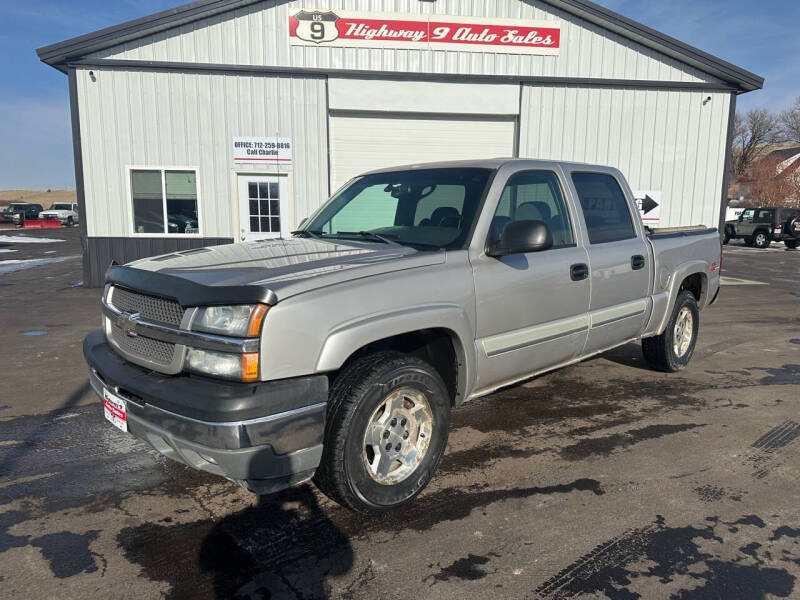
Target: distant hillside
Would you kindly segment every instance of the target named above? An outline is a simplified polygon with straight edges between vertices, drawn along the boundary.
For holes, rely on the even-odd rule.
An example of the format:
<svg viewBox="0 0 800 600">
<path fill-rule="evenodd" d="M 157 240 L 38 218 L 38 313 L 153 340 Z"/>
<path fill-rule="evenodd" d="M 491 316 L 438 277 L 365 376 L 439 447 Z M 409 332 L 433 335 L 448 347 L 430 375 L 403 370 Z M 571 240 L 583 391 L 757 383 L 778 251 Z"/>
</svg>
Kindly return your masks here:
<svg viewBox="0 0 800 600">
<path fill-rule="evenodd" d="M 47 210 L 53 203 L 62 202 L 76 202 L 76 194 L 75 190 L 53 190 L 49 192 L 40 190 L 0 190 L 0 207 L 4 207 L 13 202 L 25 202 L 41 204 Z"/>
</svg>

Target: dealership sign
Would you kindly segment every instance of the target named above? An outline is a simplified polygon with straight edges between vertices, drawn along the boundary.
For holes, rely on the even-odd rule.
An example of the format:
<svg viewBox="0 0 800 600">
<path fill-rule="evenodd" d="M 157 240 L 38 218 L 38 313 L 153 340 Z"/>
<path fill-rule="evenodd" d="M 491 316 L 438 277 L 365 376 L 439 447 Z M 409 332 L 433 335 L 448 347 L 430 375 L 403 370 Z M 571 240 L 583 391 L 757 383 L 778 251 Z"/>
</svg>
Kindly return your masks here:
<svg viewBox="0 0 800 600">
<path fill-rule="evenodd" d="M 233 142 L 233 151 L 234 163 L 241 164 L 288 164 L 292 162 L 292 147 L 291 140 L 287 138 L 269 137 L 234 137 Z"/>
<path fill-rule="evenodd" d="M 514 19 L 501 19 L 454 17 L 439 15 L 389 15 L 344 11 L 306 10 L 294 11 L 290 16 L 289 31 L 291 45 L 316 46 L 340 46 L 362 48 L 399 48 L 523 54 L 555 55 L 559 53 L 561 38 L 561 23 L 553 21 L 521 21 Z"/>
</svg>

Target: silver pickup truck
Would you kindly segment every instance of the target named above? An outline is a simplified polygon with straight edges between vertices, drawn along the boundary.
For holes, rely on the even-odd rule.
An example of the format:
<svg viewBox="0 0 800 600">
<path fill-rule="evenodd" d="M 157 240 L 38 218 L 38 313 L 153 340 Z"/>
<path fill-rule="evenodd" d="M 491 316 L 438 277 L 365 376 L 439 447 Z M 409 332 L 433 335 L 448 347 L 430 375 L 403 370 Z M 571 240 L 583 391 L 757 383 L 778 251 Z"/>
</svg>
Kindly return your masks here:
<svg viewBox="0 0 800 600">
<path fill-rule="evenodd" d="M 647 363 L 662 371 L 678 371 L 689 363 L 697 341 L 700 311 L 717 299 L 722 244 L 717 229 L 647 230 L 641 221 L 628 184 L 617 169 L 588 165 L 524 160 L 498 159 L 421 165 L 373 172 L 354 179 L 300 226 L 291 238 L 179 252 L 110 268 L 102 301 L 103 330 L 90 334 L 83 343 L 92 383 L 112 424 L 148 442 L 167 457 L 228 478 L 258 494 L 270 493 L 311 478 L 332 499 L 362 513 L 380 513 L 410 501 L 428 484 L 445 450 L 452 406 L 641 338 Z"/>
</svg>

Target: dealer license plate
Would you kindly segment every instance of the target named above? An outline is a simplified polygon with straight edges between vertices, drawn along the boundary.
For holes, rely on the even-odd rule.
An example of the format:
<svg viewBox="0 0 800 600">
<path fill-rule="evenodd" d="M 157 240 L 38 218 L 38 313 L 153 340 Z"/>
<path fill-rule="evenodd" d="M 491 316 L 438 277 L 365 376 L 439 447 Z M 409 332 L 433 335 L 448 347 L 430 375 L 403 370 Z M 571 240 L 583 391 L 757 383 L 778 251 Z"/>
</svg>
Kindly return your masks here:
<svg viewBox="0 0 800 600">
<path fill-rule="evenodd" d="M 127 414 L 125 401 L 121 398 L 115 395 L 105 388 L 103 391 L 103 400 L 104 414 L 106 419 L 123 432 L 128 432 L 127 423 Z"/>
</svg>

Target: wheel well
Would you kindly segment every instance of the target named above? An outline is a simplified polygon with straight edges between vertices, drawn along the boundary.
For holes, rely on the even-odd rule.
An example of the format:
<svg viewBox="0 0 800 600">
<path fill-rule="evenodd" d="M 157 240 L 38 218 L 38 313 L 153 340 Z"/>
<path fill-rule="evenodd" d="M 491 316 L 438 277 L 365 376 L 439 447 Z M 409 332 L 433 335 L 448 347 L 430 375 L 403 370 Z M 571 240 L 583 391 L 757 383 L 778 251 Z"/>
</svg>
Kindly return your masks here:
<svg viewBox="0 0 800 600">
<path fill-rule="evenodd" d="M 696 273 L 685 278 L 681 284 L 680 291 L 688 290 L 695 296 L 696 301 L 700 303 L 706 288 L 706 279 L 704 274 L 700 273 Z"/>
<path fill-rule="evenodd" d="M 440 328 L 431 328 L 402 334 L 382 339 L 366 345 L 350 355 L 343 365 L 342 369 L 353 361 L 366 355 L 381 351 L 392 350 L 417 357 L 429 363 L 441 376 L 446 386 L 452 404 L 455 404 L 459 394 L 459 373 L 461 365 L 456 349 L 455 335 L 451 330 Z M 332 374 L 334 379 L 339 373 Z"/>
</svg>

